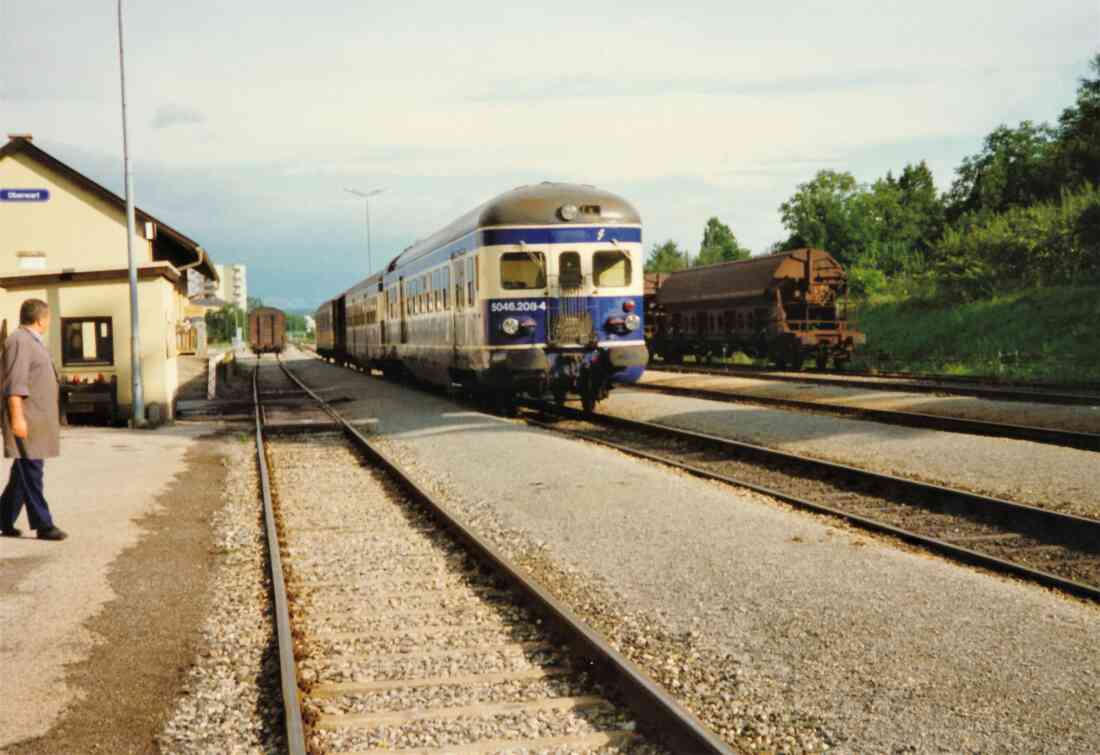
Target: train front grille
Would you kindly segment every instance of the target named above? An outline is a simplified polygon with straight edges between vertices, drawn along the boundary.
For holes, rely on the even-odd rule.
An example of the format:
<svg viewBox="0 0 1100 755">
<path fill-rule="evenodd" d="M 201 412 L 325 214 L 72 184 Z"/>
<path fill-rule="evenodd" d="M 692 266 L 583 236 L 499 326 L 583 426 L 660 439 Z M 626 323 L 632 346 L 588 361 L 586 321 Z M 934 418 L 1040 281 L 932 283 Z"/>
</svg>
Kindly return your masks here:
<svg viewBox="0 0 1100 755">
<path fill-rule="evenodd" d="M 586 298 L 566 289 L 558 299 L 556 311 L 551 311 L 548 333 L 551 345 L 565 345 L 569 344 L 586 345 L 596 339 L 591 315 L 588 310 Z"/>
</svg>

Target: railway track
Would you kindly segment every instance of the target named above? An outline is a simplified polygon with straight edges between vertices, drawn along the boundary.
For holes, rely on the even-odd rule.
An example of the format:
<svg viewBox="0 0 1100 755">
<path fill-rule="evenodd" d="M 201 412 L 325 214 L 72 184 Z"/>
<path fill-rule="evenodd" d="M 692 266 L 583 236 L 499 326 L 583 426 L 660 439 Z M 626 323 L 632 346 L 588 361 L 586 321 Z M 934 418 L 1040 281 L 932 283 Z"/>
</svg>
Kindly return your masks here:
<svg viewBox="0 0 1100 755">
<path fill-rule="evenodd" d="M 924 393 L 975 397 L 985 399 L 1071 405 L 1100 406 L 1100 388 L 1083 385 L 1071 386 L 1066 388 L 1047 386 L 1040 384 L 1011 384 L 983 383 L 976 379 L 955 378 L 950 376 L 920 376 L 903 373 L 883 374 L 809 370 L 805 372 L 780 372 L 745 366 L 731 366 L 721 367 L 697 365 L 688 366 L 650 363 L 646 369 L 657 372 L 688 373 L 741 377 L 782 382 L 807 383 L 861 389 Z"/>
<path fill-rule="evenodd" d="M 415 483 L 395 463 L 280 364 L 254 372 L 255 424 L 266 522 L 269 538 L 287 732 L 291 753 L 472 752 L 731 752 L 725 745 L 651 681 Z"/>
<path fill-rule="evenodd" d="M 804 509 L 839 517 L 860 528 L 883 533 L 962 562 L 1005 573 L 1094 601 L 1100 601 L 1100 521 L 861 469 L 686 430 L 538 402 L 525 403 L 522 419 L 530 424 L 603 445 L 702 477 L 754 490 Z"/>
<path fill-rule="evenodd" d="M 645 383 L 637 383 L 626 389 L 653 392 L 676 396 L 699 398 L 718 401 L 773 406 L 801 411 L 862 419 L 882 423 L 908 427 L 1022 440 L 1100 452 L 1100 434 L 978 420 L 922 413 L 887 410 L 787 398 L 740 394 L 736 392 Z"/>
</svg>

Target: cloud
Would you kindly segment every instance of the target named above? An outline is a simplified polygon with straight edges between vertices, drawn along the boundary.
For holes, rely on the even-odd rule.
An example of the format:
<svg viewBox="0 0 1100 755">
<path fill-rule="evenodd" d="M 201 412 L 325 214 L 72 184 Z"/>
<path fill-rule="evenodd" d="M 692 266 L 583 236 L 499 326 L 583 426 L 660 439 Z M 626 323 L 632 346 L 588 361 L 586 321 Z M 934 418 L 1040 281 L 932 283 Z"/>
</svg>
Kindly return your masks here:
<svg viewBox="0 0 1100 755">
<path fill-rule="evenodd" d="M 911 86 L 927 79 L 927 75 L 920 72 L 883 69 L 848 75 L 807 75 L 780 77 L 763 80 L 741 79 L 713 76 L 688 76 L 672 78 L 644 78 L 631 80 L 587 75 L 564 77 L 517 79 L 496 82 L 491 90 L 467 97 L 467 101 L 482 103 L 536 101 L 589 98 L 665 97 L 671 95 L 744 96 L 793 96 L 826 92 L 868 90 Z"/>
<path fill-rule="evenodd" d="M 188 105 L 168 104 L 158 107 L 150 126 L 155 129 L 162 129 L 177 126 L 197 125 L 203 123 L 207 120 L 205 115 L 197 109 Z"/>
</svg>

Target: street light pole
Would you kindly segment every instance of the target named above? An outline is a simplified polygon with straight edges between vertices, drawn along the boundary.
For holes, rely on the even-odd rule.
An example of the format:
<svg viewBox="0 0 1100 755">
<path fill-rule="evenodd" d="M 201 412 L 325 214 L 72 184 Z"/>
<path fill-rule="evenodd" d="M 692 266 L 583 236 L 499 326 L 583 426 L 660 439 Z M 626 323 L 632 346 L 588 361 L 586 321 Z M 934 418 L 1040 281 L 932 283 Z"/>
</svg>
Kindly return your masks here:
<svg viewBox="0 0 1100 755">
<path fill-rule="evenodd" d="M 386 191 L 385 187 L 364 192 L 350 188 L 346 188 L 345 191 L 363 199 L 365 203 L 366 233 L 368 260 L 368 276 L 371 272 L 373 267 L 371 249 L 371 232 L 370 213 L 369 209 L 370 205 L 370 198 L 378 195 Z"/>
<path fill-rule="evenodd" d="M 135 212 L 132 170 L 129 159 L 126 102 L 122 0 L 117 2 L 123 147 L 126 210 L 127 222 L 127 245 L 131 330 L 131 379 L 132 401 L 132 425 L 137 428 L 145 425 L 145 414 L 142 379 L 138 284 L 133 245 L 133 240 L 135 233 Z"/>
</svg>

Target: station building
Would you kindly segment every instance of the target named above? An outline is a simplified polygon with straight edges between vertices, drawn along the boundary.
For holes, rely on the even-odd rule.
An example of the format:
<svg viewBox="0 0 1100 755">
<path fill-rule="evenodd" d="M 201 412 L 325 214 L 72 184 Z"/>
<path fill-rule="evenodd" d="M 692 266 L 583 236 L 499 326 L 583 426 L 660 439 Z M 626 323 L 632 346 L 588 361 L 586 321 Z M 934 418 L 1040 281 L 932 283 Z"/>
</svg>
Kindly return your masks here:
<svg viewBox="0 0 1100 755">
<path fill-rule="evenodd" d="M 127 224 L 124 199 L 37 147 L 29 135 L 11 135 L 0 151 L 0 313 L 9 331 L 18 325 L 19 305 L 27 298 L 40 298 L 50 304 L 52 320 L 46 339 L 63 384 L 72 385 L 75 400 L 96 395 L 95 386 L 109 388 L 116 417 L 129 418 L 132 409 L 131 330 L 126 236 Z M 204 249 L 191 238 L 138 208 L 133 243 L 137 269 L 143 391 L 146 405 L 166 419 L 172 418 L 179 381 L 179 356 L 193 347 L 195 338 L 189 316 L 187 281 L 191 270 L 217 285 L 218 274 Z"/>
</svg>

